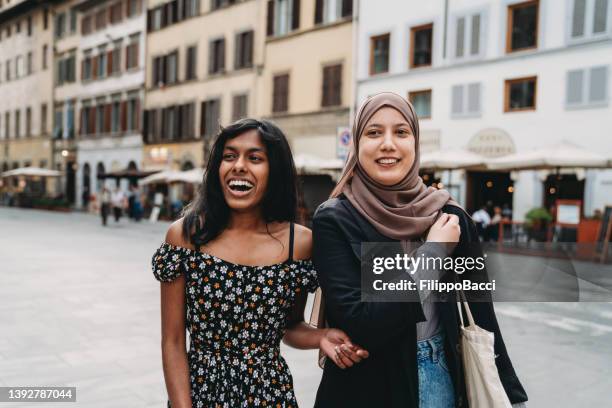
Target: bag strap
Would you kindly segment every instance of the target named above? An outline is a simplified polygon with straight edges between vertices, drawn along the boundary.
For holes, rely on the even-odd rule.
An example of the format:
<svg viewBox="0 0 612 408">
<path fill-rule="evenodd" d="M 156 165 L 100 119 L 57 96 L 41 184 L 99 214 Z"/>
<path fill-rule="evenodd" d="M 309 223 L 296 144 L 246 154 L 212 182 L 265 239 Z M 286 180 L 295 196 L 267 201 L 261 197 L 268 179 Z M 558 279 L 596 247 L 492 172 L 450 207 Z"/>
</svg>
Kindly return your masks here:
<svg viewBox="0 0 612 408">
<path fill-rule="evenodd" d="M 463 304 L 466 314 L 469 326 L 475 326 L 475 322 L 468 303 L 465 294 L 462 290 L 457 291 L 459 300 L 457 304 L 459 315 L 461 326 L 462 328 L 465 327 L 462 310 L 461 305 Z"/>
</svg>

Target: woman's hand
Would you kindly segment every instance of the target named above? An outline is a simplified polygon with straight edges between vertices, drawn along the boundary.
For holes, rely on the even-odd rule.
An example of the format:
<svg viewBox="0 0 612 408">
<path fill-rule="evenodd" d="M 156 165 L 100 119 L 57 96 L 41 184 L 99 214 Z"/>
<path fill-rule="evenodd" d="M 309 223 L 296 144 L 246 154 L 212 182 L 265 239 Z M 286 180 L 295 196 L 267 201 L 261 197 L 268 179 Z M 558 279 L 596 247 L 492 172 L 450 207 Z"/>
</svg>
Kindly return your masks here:
<svg viewBox="0 0 612 408">
<path fill-rule="evenodd" d="M 343 369 L 351 367 L 356 363 L 360 362 L 364 359 L 369 357 L 369 353 L 364 349 L 352 343 L 349 337 L 342 330 L 336 329 L 325 329 L 325 332 L 320 341 L 320 348 L 325 354 L 329 358 L 339 367 Z"/>
<path fill-rule="evenodd" d="M 457 215 L 452 214 L 442 213 L 441 215 L 431 227 L 427 235 L 427 242 L 436 242 L 444 244 L 446 247 L 447 253 L 451 253 L 456 245 L 459 241 L 461 230 L 459 224 L 459 219 Z"/>
</svg>

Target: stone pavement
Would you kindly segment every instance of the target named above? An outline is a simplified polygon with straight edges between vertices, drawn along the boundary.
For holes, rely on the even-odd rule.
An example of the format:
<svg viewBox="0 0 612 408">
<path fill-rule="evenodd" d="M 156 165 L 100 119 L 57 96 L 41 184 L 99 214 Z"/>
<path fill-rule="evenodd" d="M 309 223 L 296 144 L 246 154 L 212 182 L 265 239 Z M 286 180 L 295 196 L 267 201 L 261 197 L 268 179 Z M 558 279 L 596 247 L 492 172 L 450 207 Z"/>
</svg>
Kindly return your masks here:
<svg viewBox="0 0 612 408">
<path fill-rule="evenodd" d="M 159 286 L 150 272 L 150 257 L 163 239 L 168 223 L 131 223 L 124 219 L 118 225 L 112 221 L 103 229 L 97 217 L 79 213 L 57 213 L 0 207 L 0 382 L 0 386 L 77 386 L 77 404 L 54 403 L 52 407 L 163 407 L 166 397 L 161 366 L 159 307 Z M 516 369 L 530 396 L 529 407 L 612 407 L 612 305 L 605 303 L 505 303 L 496 305 L 501 327 Z M 312 407 L 321 371 L 316 365 L 316 351 L 299 351 L 283 347 L 283 352 L 292 370 L 298 399 L 302 408 Z M 0 406 L 49 406 L 45 404 L 0 404 Z"/>
</svg>

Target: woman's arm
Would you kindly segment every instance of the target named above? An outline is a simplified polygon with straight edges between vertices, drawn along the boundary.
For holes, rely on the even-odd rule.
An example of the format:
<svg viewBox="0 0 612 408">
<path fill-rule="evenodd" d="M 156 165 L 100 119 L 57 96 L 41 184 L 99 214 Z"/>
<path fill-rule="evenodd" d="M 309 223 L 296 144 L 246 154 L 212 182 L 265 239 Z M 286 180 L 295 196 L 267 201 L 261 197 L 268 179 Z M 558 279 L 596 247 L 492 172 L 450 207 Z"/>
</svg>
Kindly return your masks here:
<svg viewBox="0 0 612 408">
<path fill-rule="evenodd" d="M 186 321 L 185 278 L 183 274 L 173 281 L 161 283 L 161 318 L 162 340 L 162 357 L 164 374 L 168 396 L 174 408 L 192 408 L 190 389 L 189 369 L 186 350 Z M 166 242 L 172 245 L 183 246 L 182 231 L 182 219 L 171 225 L 166 236 Z"/>
<path fill-rule="evenodd" d="M 420 303 L 375 302 L 361 302 L 361 276 L 360 265 L 340 228 L 339 223 L 349 223 L 353 221 L 342 218 L 351 216 L 331 207 L 323 206 L 318 209 L 313 221 L 313 260 L 325 298 L 327 317 L 339 328 L 346 332 L 351 339 L 371 352 L 387 345 L 390 338 L 395 337 L 424 319 Z"/>
<path fill-rule="evenodd" d="M 304 322 L 304 312 L 307 295 L 301 293 L 297 298 L 290 318 L 289 325 L 283 338 L 284 343 L 294 348 L 301 349 L 319 349 L 337 365 L 341 368 L 347 368 L 369 356 L 368 352 L 360 347 L 352 344 L 349 337 L 343 332 L 337 329 L 318 329 L 311 326 Z"/>
<path fill-rule="evenodd" d="M 185 277 L 179 277 L 175 281 L 161 283 L 162 357 L 164 374 L 168 396 L 174 408 L 191 408 L 189 370 L 186 351 L 185 318 Z"/>
</svg>

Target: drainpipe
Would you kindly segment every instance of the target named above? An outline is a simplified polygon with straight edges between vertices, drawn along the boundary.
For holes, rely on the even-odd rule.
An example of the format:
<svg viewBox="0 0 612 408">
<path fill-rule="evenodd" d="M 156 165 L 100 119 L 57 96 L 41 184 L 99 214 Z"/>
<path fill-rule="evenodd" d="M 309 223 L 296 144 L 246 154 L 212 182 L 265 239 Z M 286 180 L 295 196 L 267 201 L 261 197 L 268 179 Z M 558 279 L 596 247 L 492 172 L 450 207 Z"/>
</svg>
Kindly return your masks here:
<svg viewBox="0 0 612 408">
<path fill-rule="evenodd" d="M 443 37 L 443 59 L 446 59 L 447 49 L 447 36 L 448 22 L 448 18 L 449 0 L 445 0 L 444 7 L 444 16 Z"/>
</svg>

